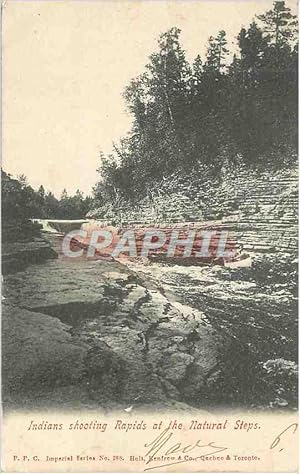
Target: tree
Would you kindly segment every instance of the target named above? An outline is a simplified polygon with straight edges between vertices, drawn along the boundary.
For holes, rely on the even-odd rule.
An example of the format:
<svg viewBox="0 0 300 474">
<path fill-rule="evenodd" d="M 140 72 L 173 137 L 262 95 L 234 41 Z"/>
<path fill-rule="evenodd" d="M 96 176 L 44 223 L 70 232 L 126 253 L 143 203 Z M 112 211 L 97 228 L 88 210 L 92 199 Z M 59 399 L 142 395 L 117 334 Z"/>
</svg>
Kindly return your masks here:
<svg viewBox="0 0 300 474">
<path fill-rule="evenodd" d="M 256 16 L 261 23 L 264 34 L 271 47 L 269 50 L 270 56 L 269 63 L 275 62 L 274 63 L 276 77 L 278 83 L 282 78 L 281 69 L 286 69 L 286 57 L 290 54 L 291 48 L 297 40 L 297 17 L 291 13 L 291 9 L 285 5 L 285 1 L 275 1 L 273 5 L 273 9 L 268 11 L 264 14 Z"/>
<path fill-rule="evenodd" d="M 59 210 L 59 201 L 54 195 L 52 192 L 48 192 L 45 196 L 45 217 L 48 218 L 58 218 L 60 217 Z"/>
<path fill-rule="evenodd" d="M 69 199 L 68 198 L 68 194 L 66 189 L 64 188 L 61 194 L 61 198 L 60 199 L 61 201 Z"/>
<path fill-rule="evenodd" d="M 204 67 L 204 72 L 209 73 L 216 76 L 226 72 L 226 58 L 229 52 L 227 45 L 226 34 L 224 30 L 221 30 L 216 37 L 211 36 L 208 41 L 208 45 L 205 64 Z"/>
<path fill-rule="evenodd" d="M 265 34 L 268 39 L 273 43 L 274 43 L 277 48 L 295 39 L 295 36 L 297 32 L 297 17 L 291 13 L 291 9 L 285 5 L 285 1 L 275 1 L 273 4 L 273 9 L 272 9 L 261 15 L 257 15 L 257 19 L 261 21 L 263 25 Z"/>
<path fill-rule="evenodd" d="M 242 73 L 241 81 L 248 84 L 250 83 L 254 84 L 259 82 L 262 78 L 262 70 L 268 46 L 268 40 L 264 37 L 263 32 L 253 21 L 248 29 L 242 28 L 237 38 L 240 51 L 240 69 Z"/>
<path fill-rule="evenodd" d="M 191 82 L 191 70 L 179 41 L 180 29 L 172 28 L 160 36 L 158 43 L 158 51 L 152 54 L 143 74 L 134 79 L 126 89 L 124 96 L 128 105 L 129 110 L 133 113 L 134 122 L 131 135 L 128 140 L 122 140 L 121 153 L 115 153 L 124 173 L 119 174 L 118 166 L 114 169 L 110 167 L 111 172 L 121 184 L 123 194 L 126 186 L 133 190 L 132 183 L 139 187 L 140 182 L 147 182 L 150 189 L 152 180 L 168 173 L 180 163 L 184 163 L 183 149 L 187 150 L 189 146 L 186 117 L 190 110 Z M 145 190 L 144 185 L 141 185 L 141 190 Z"/>
<path fill-rule="evenodd" d="M 201 59 L 200 55 L 197 55 L 194 61 L 192 68 L 193 86 L 196 88 L 201 84 L 203 72 L 203 63 Z"/>
<path fill-rule="evenodd" d="M 28 185 L 28 180 L 26 176 L 27 175 L 22 174 L 17 176 L 17 180 L 18 180 L 20 185 L 23 187 L 27 187 Z"/>
<path fill-rule="evenodd" d="M 43 199 L 45 198 L 45 190 L 43 186 L 44 185 L 40 185 L 40 186 L 38 190 L 38 194 L 42 200 Z"/>
</svg>

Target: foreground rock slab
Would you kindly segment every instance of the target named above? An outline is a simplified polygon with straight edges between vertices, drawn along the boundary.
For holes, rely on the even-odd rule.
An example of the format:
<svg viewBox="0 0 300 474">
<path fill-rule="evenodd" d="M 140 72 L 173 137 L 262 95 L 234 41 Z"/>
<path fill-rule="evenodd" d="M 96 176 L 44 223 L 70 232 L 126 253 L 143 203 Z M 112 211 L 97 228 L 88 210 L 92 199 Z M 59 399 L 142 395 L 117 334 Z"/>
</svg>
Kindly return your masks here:
<svg viewBox="0 0 300 474">
<path fill-rule="evenodd" d="M 31 265 L 22 271 L 6 276 L 4 281 L 5 307 L 3 319 L 4 333 L 3 341 L 5 400 L 6 406 L 36 406 L 47 407 L 56 405 L 62 408 L 99 407 L 106 409 L 114 407 L 155 407 L 170 406 L 180 408 L 191 401 L 182 396 L 188 386 L 193 386 L 193 405 L 202 404 L 197 396 L 209 378 L 217 371 L 219 338 L 206 321 L 202 312 L 177 305 L 161 291 L 159 287 L 141 280 L 136 274 L 118 262 L 92 261 L 69 261 L 59 258 L 40 265 Z"/>
</svg>

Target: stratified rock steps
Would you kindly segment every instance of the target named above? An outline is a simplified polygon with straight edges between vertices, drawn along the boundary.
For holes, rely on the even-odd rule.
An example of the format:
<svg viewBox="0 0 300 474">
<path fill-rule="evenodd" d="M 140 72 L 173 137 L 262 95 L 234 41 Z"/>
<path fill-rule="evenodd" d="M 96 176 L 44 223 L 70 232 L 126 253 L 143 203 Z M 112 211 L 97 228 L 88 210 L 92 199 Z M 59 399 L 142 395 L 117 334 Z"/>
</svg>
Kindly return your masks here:
<svg viewBox="0 0 300 474">
<path fill-rule="evenodd" d="M 177 225 L 204 226 L 216 224 L 221 229 L 223 225 L 230 226 L 234 234 L 236 243 L 247 250 L 258 251 L 288 251 L 294 254 L 297 249 L 298 169 L 294 166 L 288 169 L 259 171 L 239 166 L 235 169 L 224 169 L 220 176 L 212 178 L 205 173 L 187 179 L 183 176 L 163 181 L 151 192 L 152 200 L 147 197 L 140 201 L 138 206 L 123 206 L 106 207 L 91 211 L 88 216 L 100 224 L 106 225 L 112 222 L 117 225 L 137 228 L 149 226 L 162 227 L 166 226 L 173 227 Z"/>
</svg>

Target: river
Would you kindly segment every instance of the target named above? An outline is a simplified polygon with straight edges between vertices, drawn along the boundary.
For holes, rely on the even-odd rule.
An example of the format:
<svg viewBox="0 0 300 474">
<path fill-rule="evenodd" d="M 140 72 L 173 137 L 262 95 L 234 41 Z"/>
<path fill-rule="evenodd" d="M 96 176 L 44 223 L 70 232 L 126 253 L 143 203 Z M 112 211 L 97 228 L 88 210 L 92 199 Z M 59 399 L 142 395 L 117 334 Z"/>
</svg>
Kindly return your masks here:
<svg viewBox="0 0 300 474">
<path fill-rule="evenodd" d="M 100 259 L 68 259 L 60 252 L 62 236 L 71 228 L 67 222 L 52 224 L 48 221 L 43 235 L 58 252 L 58 258 L 26 266 L 23 270 L 5 276 L 3 329 L 5 344 L 4 350 L 5 406 L 74 408 L 138 410 L 183 409 L 192 407 L 210 410 L 225 405 L 235 408 L 252 406 L 256 402 L 261 376 L 260 363 L 274 357 L 290 357 L 291 334 L 294 330 L 286 325 L 287 317 L 290 322 L 294 300 L 287 285 L 281 287 L 279 296 L 278 283 L 261 283 L 256 277 L 255 268 L 226 268 L 219 266 L 185 266 L 148 262 L 138 259 L 115 261 Z M 273 315 L 278 315 L 274 329 L 287 339 L 276 346 L 271 328 Z"/>
</svg>

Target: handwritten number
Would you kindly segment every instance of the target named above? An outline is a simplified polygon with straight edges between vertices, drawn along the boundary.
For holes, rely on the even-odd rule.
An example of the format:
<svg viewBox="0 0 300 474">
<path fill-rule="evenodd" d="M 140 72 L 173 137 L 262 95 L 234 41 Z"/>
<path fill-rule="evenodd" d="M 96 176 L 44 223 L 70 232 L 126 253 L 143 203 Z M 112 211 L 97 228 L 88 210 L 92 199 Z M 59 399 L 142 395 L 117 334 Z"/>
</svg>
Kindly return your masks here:
<svg viewBox="0 0 300 474">
<path fill-rule="evenodd" d="M 298 428 L 298 423 L 293 423 L 286 428 L 278 435 L 276 437 L 273 441 L 270 446 L 270 449 L 274 449 L 281 441 L 284 434 L 288 432 L 292 427 L 293 429 L 293 433 L 294 435 Z M 280 451 L 281 451 L 285 448 L 281 448 Z"/>
</svg>

